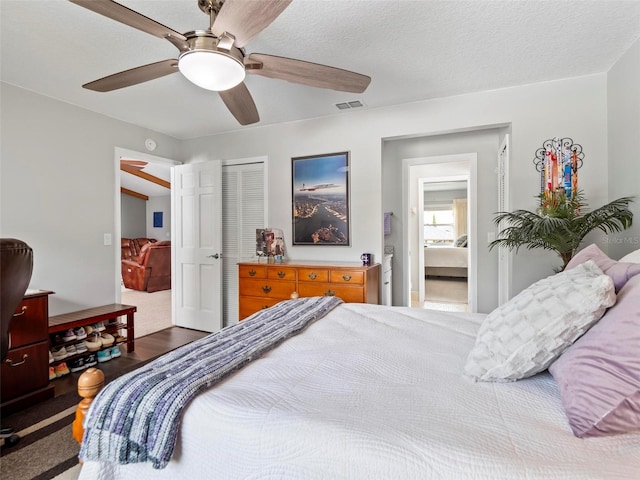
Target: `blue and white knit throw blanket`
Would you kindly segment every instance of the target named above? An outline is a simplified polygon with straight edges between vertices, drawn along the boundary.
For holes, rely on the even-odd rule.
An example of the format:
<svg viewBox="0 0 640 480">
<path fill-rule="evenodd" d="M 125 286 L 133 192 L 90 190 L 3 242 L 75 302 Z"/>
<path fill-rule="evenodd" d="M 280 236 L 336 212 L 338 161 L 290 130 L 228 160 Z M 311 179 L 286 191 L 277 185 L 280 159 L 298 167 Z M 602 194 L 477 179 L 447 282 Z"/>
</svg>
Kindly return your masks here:
<svg viewBox="0 0 640 480">
<path fill-rule="evenodd" d="M 79 456 L 82 461 L 97 461 L 123 464 L 145 462 L 151 462 L 156 469 L 164 468 L 170 460 L 177 440 L 182 411 L 197 394 L 209 388 L 227 376 L 295 334 L 343 302 L 338 297 L 312 297 L 284 301 L 269 309 L 258 312 L 240 323 L 223 329 L 199 340 L 170 352 L 142 367 L 109 383 L 93 401 L 85 421 L 85 432 Z"/>
</svg>

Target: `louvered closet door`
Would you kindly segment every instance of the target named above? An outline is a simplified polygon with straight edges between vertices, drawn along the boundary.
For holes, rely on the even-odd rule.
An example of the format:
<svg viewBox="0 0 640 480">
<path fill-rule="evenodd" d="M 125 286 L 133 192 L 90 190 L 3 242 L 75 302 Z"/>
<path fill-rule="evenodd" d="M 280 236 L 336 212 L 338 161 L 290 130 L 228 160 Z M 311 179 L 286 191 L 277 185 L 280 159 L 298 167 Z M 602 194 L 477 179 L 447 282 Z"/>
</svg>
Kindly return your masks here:
<svg viewBox="0 0 640 480">
<path fill-rule="evenodd" d="M 238 322 L 238 279 L 237 262 L 255 259 L 256 255 L 256 229 L 265 228 L 264 163 L 252 163 L 248 164 L 229 165 L 223 166 L 222 177 L 223 212 L 222 216 L 223 234 L 223 303 L 225 326 L 234 324 Z"/>
</svg>

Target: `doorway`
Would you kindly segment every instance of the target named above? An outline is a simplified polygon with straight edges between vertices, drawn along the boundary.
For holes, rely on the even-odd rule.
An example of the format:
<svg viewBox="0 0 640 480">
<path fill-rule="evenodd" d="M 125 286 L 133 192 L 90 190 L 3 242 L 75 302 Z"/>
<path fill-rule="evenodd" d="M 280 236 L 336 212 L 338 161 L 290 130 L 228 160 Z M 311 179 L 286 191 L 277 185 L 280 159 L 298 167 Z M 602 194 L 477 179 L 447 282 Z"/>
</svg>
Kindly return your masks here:
<svg viewBox="0 0 640 480">
<path fill-rule="evenodd" d="M 460 303 L 462 311 L 476 311 L 477 303 L 477 153 L 403 159 L 403 223 L 406 227 L 403 264 L 406 272 L 405 284 L 409 286 L 406 290 L 405 304 L 424 308 L 430 294 L 450 290 L 454 285 L 463 298 L 453 296 L 451 300 L 465 300 L 464 291 L 466 287 L 466 302 L 445 301 L 439 296 L 426 307 L 451 310 L 451 303 Z M 458 223 L 453 218 L 453 197 L 464 198 L 465 217 L 462 221 L 458 212 Z M 462 240 L 463 232 L 466 236 L 466 247 L 455 247 L 456 240 Z M 427 294 L 428 276 L 432 277 L 431 288 Z M 431 238 L 425 238 L 425 230 L 430 232 Z M 426 249 L 432 250 L 425 256 Z"/>
<path fill-rule="evenodd" d="M 164 176 L 157 172 L 168 171 L 180 162 L 146 153 L 116 147 L 114 156 L 115 172 L 115 214 L 113 243 L 116 251 L 115 260 L 116 303 L 132 304 L 138 307 L 136 314 L 136 336 L 140 337 L 174 325 L 172 312 L 173 296 L 172 290 L 163 290 L 151 293 L 124 288 L 122 277 L 122 255 L 120 246 L 123 235 L 123 219 L 122 208 L 138 208 L 139 214 L 134 221 L 143 224 L 136 229 L 130 225 L 125 225 L 125 229 L 132 233 L 132 237 L 154 238 L 159 241 L 170 240 L 169 234 L 171 226 L 170 189 L 159 188 L 157 184 L 147 191 L 142 192 L 144 186 L 125 188 L 121 176 L 122 163 L 133 165 L 148 164 L 157 178 Z M 156 215 L 156 223 L 154 224 L 154 213 L 161 212 L 161 216 Z M 140 195 L 134 199 L 135 193 Z"/>
<path fill-rule="evenodd" d="M 434 310 L 468 312 L 469 308 L 469 287 L 468 276 L 469 256 L 468 239 L 470 230 L 468 213 L 469 185 L 469 175 L 441 177 L 418 178 L 418 248 L 417 253 L 423 257 L 418 263 L 418 280 L 417 291 L 412 291 L 411 307 L 426 308 Z M 421 273 L 420 265 L 424 268 L 424 274 Z"/>
</svg>

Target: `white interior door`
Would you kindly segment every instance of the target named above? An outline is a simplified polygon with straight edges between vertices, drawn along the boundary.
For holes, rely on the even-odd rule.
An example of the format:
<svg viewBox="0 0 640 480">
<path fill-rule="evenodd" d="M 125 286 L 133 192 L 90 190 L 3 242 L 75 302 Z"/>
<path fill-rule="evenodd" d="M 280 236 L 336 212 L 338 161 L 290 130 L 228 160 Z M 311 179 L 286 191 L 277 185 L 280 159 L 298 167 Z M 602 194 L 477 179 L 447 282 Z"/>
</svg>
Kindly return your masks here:
<svg viewBox="0 0 640 480">
<path fill-rule="evenodd" d="M 172 230 L 173 262 L 172 287 L 175 293 L 174 302 L 174 319 L 177 326 L 212 332 L 219 330 L 223 327 L 222 310 L 222 262 L 221 258 L 222 232 L 222 224 L 221 163 L 217 161 L 176 166 L 172 170 Z"/>
<path fill-rule="evenodd" d="M 499 149 L 497 173 L 498 177 L 498 212 L 510 211 L 509 192 L 509 135 L 506 134 Z M 511 295 L 510 287 L 512 263 L 511 254 L 509 250 L 503 247 L 498 247 L 498 304 L 501 305 L 508 301 Z M 498 231 L 503 230 L 506 226 L 502 221 L 498 226 Z"/>
</svg>

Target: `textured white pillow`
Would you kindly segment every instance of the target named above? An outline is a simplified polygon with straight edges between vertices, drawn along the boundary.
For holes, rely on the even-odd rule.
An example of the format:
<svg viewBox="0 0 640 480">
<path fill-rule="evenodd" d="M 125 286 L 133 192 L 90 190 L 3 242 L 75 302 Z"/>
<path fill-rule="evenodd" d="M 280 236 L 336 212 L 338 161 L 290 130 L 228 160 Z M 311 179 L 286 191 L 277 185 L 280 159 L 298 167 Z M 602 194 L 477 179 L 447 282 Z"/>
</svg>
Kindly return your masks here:
<svg viewBox="0 0 640 480">
<path fill-rule="evenodd" d="M 513 381 L 528 377 L 546 369 L 560 354 L 602 317 L 606 309 L 615 303 L 616 297 L 612 279 L 601 271 L 593 261 L 589 260 L 573 269 L 546 278 L 535 283 L 489 314 L 480 327 L 475 345 L 468 356 L 464 371 L 467 376 L 480 381 Z"/>
<path fill-rule="evenodd" d="M 620 262 L 635 263 L 640 263 L 640 249 L 638 249 L 626 255 L 621 259 L 620 258 Z"/>
</svg>

